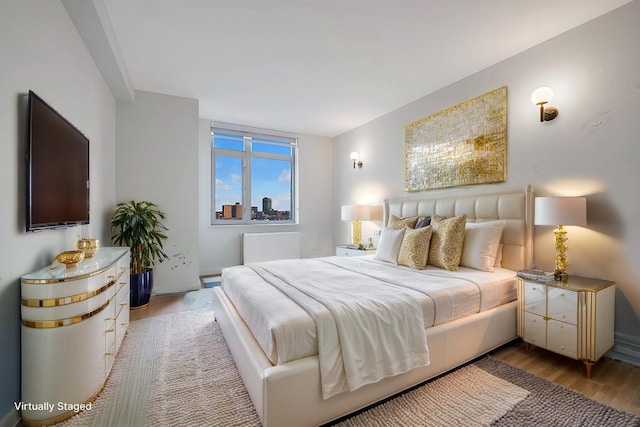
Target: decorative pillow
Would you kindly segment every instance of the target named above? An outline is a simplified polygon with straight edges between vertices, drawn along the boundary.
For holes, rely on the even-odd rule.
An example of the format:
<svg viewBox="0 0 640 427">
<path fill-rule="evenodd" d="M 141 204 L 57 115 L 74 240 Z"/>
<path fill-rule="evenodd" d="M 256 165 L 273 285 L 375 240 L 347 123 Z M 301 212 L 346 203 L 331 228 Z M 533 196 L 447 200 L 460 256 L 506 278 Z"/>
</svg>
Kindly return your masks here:
<svg viewBox="0 0 640 427">
<path fill-rule="evenodd" d="M 430 226 L 414 229 L 405 229 L 404 236 L 401 245 L 398 257 L 398 264 L 413 268 L 414 269 L 421 270 L 425 268 L 429 251 L 429 245 L 432 233 L 432 227 Z"/>
<path fill-rule="evenodd" d="M 465 229 L 464 245 L 460 263 L 463 266 L 479 270 L 492 272 L 496 261 L 496 257 L 505 223 L 504 221 L 491 221 L 479 223 L 467 223 Z"/>
<path fill-rule="evenodd" d="M 397 265 L 398 261 L 398 255 L 405 231 L 405 227 L 399 230 L 396 230 L 385 226 L 380 236 L 377 249 L 374 258 L 382 261 L 391 262 Z"/>
<path fill-rule="evenodd" d="M 415 228 L 416 224 L 418 221 L 419 217 L 417 216 L 412 217 L 400 218 L 392 214 L 389 221 L 388 227 L 394 229 Z"/>
<path fill-rule="evenodd" d="M 460 263 L 460 259 L 462 254 L 465 232 L 466 214 L 454 217 L 446 218 L 433 214 L 431 218 L 431 225 L 433 229 L 430 246 L 428 260 L 428 264 L 434 266 L 452 271 L 456 271 Z"/>
<path fill-rule="evenodd" d="M 421 228 L 429 226 L 431 222 L 431 216 L 427 216 L 429 217 L 420 217 L 420 218 L 416 224 L 415 226 L 416 230 L 417 228 Z"/>
</svg>

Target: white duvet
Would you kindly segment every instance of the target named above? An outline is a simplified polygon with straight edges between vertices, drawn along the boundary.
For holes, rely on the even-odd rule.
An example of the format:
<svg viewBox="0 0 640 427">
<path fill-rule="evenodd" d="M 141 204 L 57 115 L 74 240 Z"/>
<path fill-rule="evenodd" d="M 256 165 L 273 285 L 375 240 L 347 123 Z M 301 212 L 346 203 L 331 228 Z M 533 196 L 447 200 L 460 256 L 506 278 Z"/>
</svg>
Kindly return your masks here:
<svg viewBox="0 0 640 427">
<path fill-rule="evenodd" d="M 228 268 L 223 271 L 223 288 L 272 363 L 277 364 L 318 354 L 325 371 L 343 379 L 326 380 L 325 397 L 410 369 L 411 364 L 428 364 L 428 353 L 423 329 L 498 306 L 515 299 L 515 272 L 499 268 L 491 273 L 464 268 L 451 272 L 432 267 L 419 271 L 376 260 L 371 257 L 328 257 L 316 259 L 276 261 Z M 345 315 L 342 320 L 335 320 L 333 314 L 347 312 L 354 306 L 357 312 Z M 373 332 L 362 333 L 361 325 L 371 325 Z"/>
<path fill-rule="evenodd" d="M 373 284 L 369 277 L 319 259 L 303 259 L 254 264 L 247 266 L 269 283 L 291 298 L 308 312 L 314 320 L 316 325 L 323 397 L 326 399 L 345 391 L 351 391 L 384 378 L 406 372 L 414 368 L 430 364 L 420 305 L 415 298 L 403 290 L 383 282 Z"/>
</svg>

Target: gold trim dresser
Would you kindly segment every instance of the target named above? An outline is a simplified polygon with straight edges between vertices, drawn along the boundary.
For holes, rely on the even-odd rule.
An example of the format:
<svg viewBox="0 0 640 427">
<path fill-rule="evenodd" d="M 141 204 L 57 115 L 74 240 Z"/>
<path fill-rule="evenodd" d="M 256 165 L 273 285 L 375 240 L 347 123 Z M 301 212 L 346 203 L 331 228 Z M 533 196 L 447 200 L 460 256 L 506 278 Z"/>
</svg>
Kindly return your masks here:
<svg viewBox="0 0 640 427">
<path fill-rule="evenodd" d="M 49 266 L 21 277 L 22 391 L 22 421 L 24 426 L 41 426 L 54 424 L 71 417 L 79 411 L 91 409 L 90 405 L 103 388 L 127 329 L 129 318 L 129 248 L 105 247 L 100 249 L 90 258 L 86 258 L 74 267 L 53 269 Z"/>
<path fill-rule="evenodd" d="M 567 282 L 553 282 L 543 283 L 518 277 L 517 287 L 519 304 L 518 315 L 518 335 L 524 340 L 527 351 L 531 344 L 577 360 L 582 360 L 585 364 L 587 378 L 591 378 L 591 368 L 601 357 L 611 349 L 614 343 L 614 324 L 615 282 L 575 276 L 570 276 Z"/>
</svg>

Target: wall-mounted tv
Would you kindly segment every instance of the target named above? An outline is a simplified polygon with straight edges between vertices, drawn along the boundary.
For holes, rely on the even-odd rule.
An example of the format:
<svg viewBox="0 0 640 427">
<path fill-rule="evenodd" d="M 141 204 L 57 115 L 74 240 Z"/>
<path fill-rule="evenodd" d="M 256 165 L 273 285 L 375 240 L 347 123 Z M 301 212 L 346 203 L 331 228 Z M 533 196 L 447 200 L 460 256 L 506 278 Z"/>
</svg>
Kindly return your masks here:
<svg viewBox="0 0 640 427">
<path fill-rule="evenodd" d="M 27 136 L 28 140 L 27 167 L 27 212 L 26 231 L 34 231 L 75 226 L 89 223 L 89 140 L 74 126 L 41 98 L 32 91 L 28 91 L 28 122 Z"/>
</svg>

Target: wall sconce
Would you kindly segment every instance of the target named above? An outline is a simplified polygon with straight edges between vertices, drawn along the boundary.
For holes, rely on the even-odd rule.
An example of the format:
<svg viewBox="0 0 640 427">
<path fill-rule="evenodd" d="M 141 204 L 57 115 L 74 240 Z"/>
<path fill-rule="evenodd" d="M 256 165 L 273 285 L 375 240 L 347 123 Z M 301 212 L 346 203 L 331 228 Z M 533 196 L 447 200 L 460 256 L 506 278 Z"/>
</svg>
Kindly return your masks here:
<svg viewBox="0 0 640 427">
<path fill-rule="evenodd" d="M 355 170 L 356 166 L 356 165 L 360 168 L 362 168 L 363 164 L 363 162 L 359 160 L 359 154 L 356 152 L 351 152 L 350 154 L 350 158 L 353 162 L 353 167 Z"/>
<path fill-rule="evenodd" d="M 544 107 L 553 97 L 553 92 L 551 88 L 547 87 L 540 87 L 533 92 L 531 96 L 531 101 L 536 105 L 540 105 L 540 122 L 548 121 L 552 120 L 557 117 L 558 113 L 558 108 L 550 106 Z"/>
</svg>

